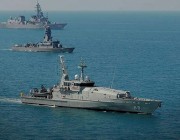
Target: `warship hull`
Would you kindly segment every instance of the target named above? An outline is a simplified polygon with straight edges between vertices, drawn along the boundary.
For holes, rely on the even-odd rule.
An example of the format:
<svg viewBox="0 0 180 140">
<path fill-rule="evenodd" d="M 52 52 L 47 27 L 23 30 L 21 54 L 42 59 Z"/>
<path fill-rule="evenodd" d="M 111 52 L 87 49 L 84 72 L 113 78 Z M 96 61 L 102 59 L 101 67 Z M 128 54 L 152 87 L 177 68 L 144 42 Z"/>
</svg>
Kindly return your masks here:
<svg viewBox="0 0 180 140">
<path fill-rule="evenodd" d="M 140 100 L 136 102 L 133 100 L 127 99 L 129 100 L 103 101 L 98 101 L 82 100 L 68 99 L 64 98 L 64 99 L 55 100 L 46 98 L 33 97 L 27 96 L 21 96 L 21 102 L 27 104 L 45 105 L 48 106 L 61 107 L 76 108 L 85 109 L 98 110 L 107 111 L 126 112 L 132 113 L 147 114 L 152 114 L 159 106 L 160 108 L 160 102 L 154 101 L 140 101 Z"/>
<path fill-rule="evenodd" d="M 42 24 L 19 24 L 15 23 L 11 24 L 5 23 L 0 23 L 0 28 L 4 28 L 15 29 L 43 29 L 47 26 L 48 26 L 53 30 L 60 30 L 64 29 L 64 28 L 67 24 L 68 23 L 63 23 L 59 24 L 61 23 L 51 24 L 44 25 Z"/>
<path fill-rule="evenodd" d="M 45 26 L 49 26 L 52 30 L 60 30 L 64 29 L 64 28 L 67 24 L 68 23 L 63 23 L 59 24 L 55 23 L 57 24 L 49 24 Z"/>
<path fill-rule="evenodd" d="M 69 53 L 72 53 L 74 49 L 75 48 L 50 48 L 46 47 L 48 48 L 44 47 L 12 47 L 12 50 L 15 51 L 20 51 L 35 52 L 54 52 L 67 53 L 65 52 Z"/>
<path fill-rule="evenodd" d="M 41 7 L 39 3 L 37 2 L 35 9 L 36 9 L 36 15 L 32 15 L 30 19 L 26 20 L 25 16 L 22 15 L 14 18 L 10 17 L 6 22 L 1 22 L 0 24 L 0 28 L 4 28 L 17 29 L 43 29 L 47 27 L 49 27 L 54 30 L 59 30 L 64 29 L 64 28 L 67 24 L 68 23 L 53 22 L 49 21 L 48 18 L 49 17 L 45 17 L 42 10 L 41 11 Z"/>
</svg>

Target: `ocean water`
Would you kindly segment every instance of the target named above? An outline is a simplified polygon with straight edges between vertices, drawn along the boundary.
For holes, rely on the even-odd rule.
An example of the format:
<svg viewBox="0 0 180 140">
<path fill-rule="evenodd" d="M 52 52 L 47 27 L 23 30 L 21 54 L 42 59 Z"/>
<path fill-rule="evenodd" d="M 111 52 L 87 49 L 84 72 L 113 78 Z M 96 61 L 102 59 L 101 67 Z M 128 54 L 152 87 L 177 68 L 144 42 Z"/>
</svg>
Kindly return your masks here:
<svg viewBox="0 0 180 140">
<path fill-rule="evenodd" d="M 14 52 L 9 49 L 14 44 L 30 42 L 37 42 L 43 40 L 44 30 L 34 30 L 0 29 L 0 139 L 6 140 L 17 139 L 78 139 L 137 139 L 180 139 L 180 62 L 180 12 L 48 12 L 50 20 L 56 21 L 67 22 L 68 24 L 64 30 L 56 31 L 52 31 L 53 38 L 61 40 L 62 44 L 71 47 L 75 47 L 73 54 L 45 53 L 23 52 Z M 85 73 L 100 86 L 110 87 L 132 91 L 131 92 L 133 96 L 149 98 L 162 100 L 162 107 L 154 112 L 152 115 L 145 115 L 111 112 L 97 111 L 67 108 L 56 108 L 44 106 L 34 106 L 21 104 L 19 97 L 20 92 L 27 92 L 34 87 L 39 87 L 43 84 L 47 86 L 51 86 L 57 83 L 60 77 L 58 55 L 64 55 L 70 76 L 73 78 L 75 74 L 79 74 L 77 67 L 81 58 L 83 58 L 88 66 Z M 5 21 L 9 17 L 19 15 L 19 12 L 0 12 L 0 21 Z M 22 12 L 27 16 L 31 15 L 31 12 Z"/>
</svg>

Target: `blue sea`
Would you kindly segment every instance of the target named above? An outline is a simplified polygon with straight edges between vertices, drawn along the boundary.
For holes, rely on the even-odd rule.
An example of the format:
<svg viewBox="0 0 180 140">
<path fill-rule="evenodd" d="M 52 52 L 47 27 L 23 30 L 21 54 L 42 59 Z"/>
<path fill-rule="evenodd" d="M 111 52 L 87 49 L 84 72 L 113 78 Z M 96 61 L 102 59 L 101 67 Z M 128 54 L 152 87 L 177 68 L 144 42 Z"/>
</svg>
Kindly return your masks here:
<svg viewBox="0 0 180 140">
<path fill-rule="evenodd" d="M 5 140 L 17 139 L 18 140 L 25 139 L 30 140 L 35 139 L 50 140 L 73 139 L 89 139 L 108 140 L 112 139 L 123 140 L 159 139 L 168 140 L 176 140 L 180 139 L 180 12 L 48 12 L 49 20 L 69 23 L 63 31 L 52 30 L 53 39 L 59 39 L 63 45 L 76 48 L 72 54 L 23 52 L 15 52 L 11 51 L 11 45 L 42 41 L 44 34 L 44 30 L 14 29 L 0 29 L 0 139 Z M 91 80 L 95 81 L 97 86 L 111 87 L 117 89 L 129 90 L 133 96 L 162 100 L 162 107 L 157 110 L 151 115 L 145 115 L 113 112 L 97 111 L 67 108 L 56 108 L 44 106 L 26 105 L 21 103 L 19 96 L 21 92 L 27 93 L 32 87 L 39 87 L 43 84 L 48 87 L 50 87 L 59 82 L 60 76 L 59 55 L 64 55 L 70 77 L 73 78 L 75 74 L 79 74 L 79 70 L 77 67 L 82 57 L 88 66 L 84 73 L 89 76 Z M 21 12 L 0 12 L 0 21 L 5 21 L 11 16 L 13 17 L 23 13 L 28 19 L 34 12 Z"/>
</svg>

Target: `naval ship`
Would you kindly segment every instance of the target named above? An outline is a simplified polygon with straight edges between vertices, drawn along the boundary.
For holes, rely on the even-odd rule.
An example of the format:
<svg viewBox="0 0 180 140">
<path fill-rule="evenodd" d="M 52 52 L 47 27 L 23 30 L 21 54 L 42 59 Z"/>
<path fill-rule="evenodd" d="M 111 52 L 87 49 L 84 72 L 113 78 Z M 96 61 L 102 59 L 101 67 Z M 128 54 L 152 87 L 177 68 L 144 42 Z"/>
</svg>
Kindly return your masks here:
<svg viewBox="0 0 180 140">
<path fill-rule="evenodd" d="M 80 68 L 80 76 L 76 74 L 74 78 L 75 79 L 70 80 L 63 56 L 60 56 L 60 60 L 62 72 L 62 76 L 59 83 L 50 88 L 45 88 L 42 84 L 41 88 L 32 88 L 28 94 L 21 93 L 21 102 L 27 104 L 47 105 L 47 106 L 76 108 L 87 109 L 98 110 L 109 111 L 128 112 L 132 113 L 151 114 L 159 107 L 161 106 L 161 101 L 159 100 L 149 99 L 143 98 L 133 97 L 129 91 L 119 90 L 103 87 L 95 86 L 95 82 L 91 81 L 89 77 L 84 75 L 84 70 L 87 66 L 83 60 L 82 59 L 78 67 Z"/>
<path fill-rule="evenodd" d="M 12 47 L 12 50 L 15 51 L 21 51 L 38 52 L 54 52 L 67 53 L 65 52 L 69 53 L 72 53 L 74 49 L 75 48 L 71 48 L 63 47 L 63 46 L 60 42 L 59 40 L 54 41 L 52 40 L 51 31 L 50 27 L 49 26 L 45 28 L 45 34 L 43 42 L 33 43 L 29 43 L 22 45 L 21 43 L 20 45 L 16 44 Z"/>
<path fill-rule="evenodd" d="M 55 23 L 57 22 L 51 23 L 48 19 L 48 17 L 44 17 L 43 12 L 42 12 L 40 4 L 37 2 L 35 9 L 36 7 L 36 15 L 32 15 L 30 19 L 28 20 L 25 19 L 25 16 L 20 16 L 15 18 L 9 17 L 11 18 L 6 21 L 8 22 L 1 22 L 0 24 L 0 28 L 6 28 L 23 29 L 43 29 L 48 26 L 52 29 L 55 30 L 60 30 L 64 28 L 67 24 L 68 23 Z"/>
</svg>

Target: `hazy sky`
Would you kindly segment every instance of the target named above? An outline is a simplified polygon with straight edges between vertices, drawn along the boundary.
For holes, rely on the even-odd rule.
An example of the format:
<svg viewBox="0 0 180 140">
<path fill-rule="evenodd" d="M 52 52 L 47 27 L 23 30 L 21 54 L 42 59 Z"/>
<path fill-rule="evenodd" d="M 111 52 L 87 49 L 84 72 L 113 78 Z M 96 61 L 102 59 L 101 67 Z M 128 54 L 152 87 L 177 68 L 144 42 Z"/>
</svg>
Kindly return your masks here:
<svg viewBox="0 0 180 140">
<path fill-rule="evenodd" d="M 146 10 L 150 10 L 171 11 L 175 11 L 180 10 L 180 0 L 38 0 L 40 4 L 43 11 L 48 11 L 52 10 L 61 11 L 99 11 L 126 10 L 134 10 L 141 10 L 145 11 Z M 34 10 L 35 5 L 37 1 L 37 0 L 0 0 L 0 10 L 18 10 L 22 11 L 27 10 L 27 11 L 32 10 L 30 11 Z"/>
</svg>

